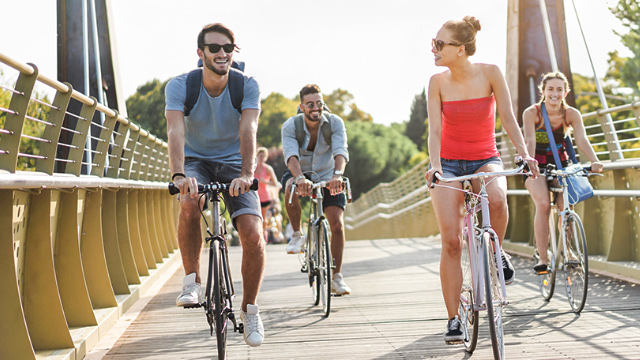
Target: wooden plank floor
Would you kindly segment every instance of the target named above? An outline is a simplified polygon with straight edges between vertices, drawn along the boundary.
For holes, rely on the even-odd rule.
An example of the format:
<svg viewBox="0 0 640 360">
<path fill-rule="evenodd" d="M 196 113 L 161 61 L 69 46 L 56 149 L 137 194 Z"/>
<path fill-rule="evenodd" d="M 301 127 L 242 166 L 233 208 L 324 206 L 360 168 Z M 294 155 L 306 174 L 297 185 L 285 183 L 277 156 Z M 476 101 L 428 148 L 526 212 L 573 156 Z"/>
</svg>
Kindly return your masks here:
<svg viewBox="0 0 640 360">
<path fill-rule="evenodd" d="M 245 345 L 240 334 L 230 334 L 228 342 L 228 359 L 492 359 L 487 328 L 483 312 L 479 346 L 473 355 L 466 353 L 461 346 L 447 346 L 441 339 L 447 320 L 439 284 L 439 238 L 428 238 L 347 242 L 343 275 L 353 291 L 352 295 L 333 298 L 331 316 L 322 318 L 321 308 L 312 306 L 311 293 L 304 274 L 300 273 L 298 257 L 285 254 L 284 245 L 269 245 L 265 277 L 259 300 L 266 336 L 264 344 L 256 349 Z M 517 270 L 517 281 L 507 288 L 510 302 L 505 311 L 506 354 L 508 359 L 640 359 L 640 286 L 622 281 L 592 274 L 586 308 L 579 317 L 571 311 L 565 297 L 564 282 L 559 282 L 553 299 L 547 303 L 541 299 L 532 267 L 533 259 L 515 256 L 511 259 Z M 175 307 L 175 299 L 181 287 L 182 273 L 180 268 L 131 324 L 103 358 L 108 360 L 123 359 L 215 359 L 215 338 L 211 337 L 202 309 L 186 310 Z M 230 253 L 237 292 L 235 304 L 238 309 L 242 297 L 239 270 L 241 249 L 236 247 Z"/>
</svg>

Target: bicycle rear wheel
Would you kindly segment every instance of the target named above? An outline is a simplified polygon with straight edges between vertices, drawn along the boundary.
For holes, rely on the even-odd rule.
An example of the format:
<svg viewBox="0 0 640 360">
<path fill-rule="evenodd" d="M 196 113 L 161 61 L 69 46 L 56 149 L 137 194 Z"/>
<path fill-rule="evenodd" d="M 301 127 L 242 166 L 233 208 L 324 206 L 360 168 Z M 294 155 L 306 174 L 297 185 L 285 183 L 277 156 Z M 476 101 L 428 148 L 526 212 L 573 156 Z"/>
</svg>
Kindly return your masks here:
<svg viewBox="0 0 640 360">
<path fill-rule="evenodd" d="M 474 310 L 473 283 L 473 273 L 471 259 L 475 259 L 470 250 L 468 240 L 468 230 L 465 230 L 462 242 L 462 254 L 461 259 L 463 279 L 463 283 L 460 296 L 459 312 L 461 319 L 463 333 L 465 338 L 463 341 L 466 351 L 471 353 L 475 350 L 477 343 L 479 327 L 478 315 L 478 311 Z"/>
<path fill-rule="evenodd" d="M 228 320 L 226 288 L 224 281 L 222 268 L 223 264 L 221 256 L 222 256 L 219 246 L 219 240 L 214 240 L 211 250 L 213 254 L 213 276 L 214 282 L 211 288 L 212 292 L 210 298 L 213 298 L 213 315 L 215 322 L 215 328 L 217 344 L 218 359 L 226 359 L 226 348 L 227 326 Z"/>
<path fill-rule="evenodd" d="M 493 353 L 495 359 L 504 359 L 504 338 L 502 322 L 502 315 L 503 301 L 502 297 L 501 284 L 499 280 L 498 269 L 495 258 L 495 254 L 493 250 L 493 237 L 487 232 L 483 233 L 484 243 L 484 269 L 485 291 L 487 310 Z"/>
<path fill-rule="evenodd" d="M 330 249 L 329 234 L 328 230 L 329 228 L 326 220 L 322 220 L 319 230 L 317 242 L 319 250 L 318 253 L 318 279 L 320 291 L 320 297 L 322 301 L 324 317 L 328 317 L 330 313 L 331 301 L 331 267 L 332 259 Z"/>
<path fill-rule="evenodd" d="M 588 278 L 588 256 L 586 239 L 580 218 L 575 214 L 570 214 L 567 219 L 566 228 L 563 230 L 566 231 L 565 254 L 564 272 L 565 276 L 565 284 L 569 303 L 572 309 L 576 313 L 580 313 L 583 309 L 587 298 Z"/>
</svg>

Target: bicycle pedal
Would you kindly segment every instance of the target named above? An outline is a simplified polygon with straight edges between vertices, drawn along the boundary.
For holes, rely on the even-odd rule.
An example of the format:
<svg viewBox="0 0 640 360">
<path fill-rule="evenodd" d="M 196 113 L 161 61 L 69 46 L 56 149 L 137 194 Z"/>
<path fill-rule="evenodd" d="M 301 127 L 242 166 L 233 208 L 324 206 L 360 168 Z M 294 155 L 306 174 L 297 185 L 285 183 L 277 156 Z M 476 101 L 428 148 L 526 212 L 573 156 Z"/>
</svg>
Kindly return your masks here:
<svg viewBox="0 0 640 360">
<path fill-rule="evenodd" d="M 449 345 L 454 345 L 463 344 L 463 341 L 462 340 L 446 341 L 445 339 L 446 344 Z"/>
<path fill-rule="evenodd" d="M 244 327 L 243 323 L 240 323 L 237 328 L 238 333 L 243 334 L 244 332 Z"/>
<path fill-rule="evenodd" d="M 196 304 L 184 305 L 183 308 L 186 309 L 193 309 L 202 307 L 206 304 L 202 303 Z"/>
</svg>

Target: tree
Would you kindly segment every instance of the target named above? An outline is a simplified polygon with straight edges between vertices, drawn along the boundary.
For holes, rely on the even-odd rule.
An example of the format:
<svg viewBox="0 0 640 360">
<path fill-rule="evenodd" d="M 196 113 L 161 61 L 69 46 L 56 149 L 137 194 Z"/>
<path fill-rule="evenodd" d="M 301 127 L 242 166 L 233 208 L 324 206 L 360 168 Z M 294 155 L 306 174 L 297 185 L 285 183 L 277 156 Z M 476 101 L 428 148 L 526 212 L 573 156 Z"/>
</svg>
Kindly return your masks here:
<svg viewBox="0 0 640 360">
<path fill-rule="evenodd" d="M 345 176 L 350 177 L 354 198 L 369 190 L 379 183 L 391 181 L 410 169 L 409 161 L 418 151 L 412 141 L 397 130 L 397 127 L 389 127 L 379 124 L 359 121 L 361 122 L 346 122 L 350 159 L 349 163 L 346 168 Z"/>
<path fill-rule="evenodd" d="M 634 56 L 627 58 L 620 57 L 617 51 L 609 53 L 609 58 L 610 66 L 607 75 L 619 80 L 622 86 L 630 88 L 636 96 L 640 96 L 640 4 L 639 0 L 619 0 L 618 4 L 610 9 L 614 15 L 621 20 L 623 26 L 630 30 L 627 34 L 622 34 L 615 32 L 621 39 L 621 43 L 627 47 Z"/>
<path fill-rule="evenodd" d="M 422 93 L 415 96 L 411 109 L 411 114 L 405 130 L 405 135 L 411 139 L 416 145 L 418 149 L 426 151 L 427 116 L 428 118 L 427 109 L 426 91 L 423 87 Z"/>
<path fill-rule="evenodd" d="M 165 88 L 169 80 L 162 82 L 158 79 L 154 79 L 137 88 L 136 94 L 129 97 L 126 101 L 127 110 L 129 119 L 138 124 L 144 129 L 161 139 L 167 141 L 167 125 L 165 115 Z"/>
<path fill-rule="evenodd" d="M 372 116 L 358 108 L 353 99 L 355 98 L 349 92 L 338 88 L 328 95 L 324 95 L 323 99 L 333 114 L 339 116 L 346 121 L 361 121 L 372 122 L 373 120 Z"/>
<path fill-rule="evenodd" d="M 262 110 L 260 116 L 257 137 L 257 143 L 261 146 L 269 148 L 275 147 L 279 147 L 281 143 L 281 128 L 283 123 L 290 117 L 296 114 L 298 102 L 287 98 L 279 93 L 272 93 L 262 100 L 261 105 Z"/>
</svg>

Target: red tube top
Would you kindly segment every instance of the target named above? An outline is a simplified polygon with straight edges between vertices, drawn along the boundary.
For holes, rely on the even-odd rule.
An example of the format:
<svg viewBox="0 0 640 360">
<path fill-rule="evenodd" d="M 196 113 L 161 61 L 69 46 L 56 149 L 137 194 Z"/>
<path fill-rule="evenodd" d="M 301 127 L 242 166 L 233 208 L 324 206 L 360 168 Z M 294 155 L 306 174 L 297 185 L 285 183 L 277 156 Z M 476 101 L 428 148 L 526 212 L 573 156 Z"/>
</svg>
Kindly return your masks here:
<svg viewBox="0 0 640 360">
<path fill-rule="evenodd" d="M 453 160 L 482 160 L 495 156 L 499 156 L 495 140 L 495 120 L 496 104 L 495 99 L 493 95 L 487 97 L 465 100 L 442 102 L 441 158 Z"/>
</svg>

